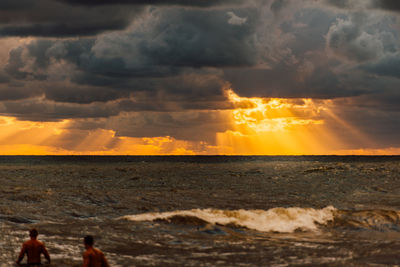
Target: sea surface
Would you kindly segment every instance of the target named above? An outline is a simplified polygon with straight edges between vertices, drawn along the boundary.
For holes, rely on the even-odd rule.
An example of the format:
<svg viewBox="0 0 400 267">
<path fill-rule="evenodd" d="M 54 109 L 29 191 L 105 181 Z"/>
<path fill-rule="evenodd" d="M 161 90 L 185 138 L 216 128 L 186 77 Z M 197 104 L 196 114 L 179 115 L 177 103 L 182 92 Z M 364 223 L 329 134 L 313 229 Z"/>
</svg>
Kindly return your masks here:
<svg viewBox="0 0 400 267">
<path fill-rule="evenodd" d="M 318 156 L 263 157 L 191 156 L 125 157 L 91 156 L 25 157 L 0 157 L 0 267 L 13 266 L 23 241 L 28 239 L 28 230 L 35 226 L 39 231 L 39 239 L 45 242 L 53 261 L 52 266 L 82 266 L 82 237 L 88 234 L 95 236 L 95 246 L 102 249 L 112 266 L 342 266 L 400 266 L 400 157 Z"/>
</svg>

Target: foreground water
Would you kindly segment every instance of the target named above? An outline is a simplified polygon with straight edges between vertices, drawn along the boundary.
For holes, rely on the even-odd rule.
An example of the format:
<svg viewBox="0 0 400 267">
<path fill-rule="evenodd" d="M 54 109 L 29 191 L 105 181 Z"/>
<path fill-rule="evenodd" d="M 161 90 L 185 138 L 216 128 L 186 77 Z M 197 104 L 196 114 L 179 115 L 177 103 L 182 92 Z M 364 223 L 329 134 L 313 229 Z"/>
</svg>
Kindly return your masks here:
<svg viewBox="0 0 400 267">
<path fill-rule="evenodd" d="M 32 227 L 39 228 L 39 238 L 45 242 L 54 262 L 51 266 L 81 266 L 82 237 L 87 234 L 95 235 L 96 245 L 104 251 L 112 266 L 277 266 L 300 265 L 355 266 L 400 266 L 400 157 L 0 157 L 0 266 L 11 266 L 16 259 L 22 242 L 27 239 L 27 230 Z"/>
</svg>

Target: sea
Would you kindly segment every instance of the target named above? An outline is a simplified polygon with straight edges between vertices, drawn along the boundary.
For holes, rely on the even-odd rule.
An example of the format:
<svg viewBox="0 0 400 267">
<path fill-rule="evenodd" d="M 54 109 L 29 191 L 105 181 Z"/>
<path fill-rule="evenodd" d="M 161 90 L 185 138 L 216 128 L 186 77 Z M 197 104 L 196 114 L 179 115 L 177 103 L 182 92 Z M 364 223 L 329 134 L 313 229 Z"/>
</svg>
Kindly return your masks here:
<svg viewBox="0 0 400 267">
<path fill-rule="evenodd" d="M 23 242 L 29 238 L 28 229 L 37 228 L 39 232 L 38 239 L 44 242 L 52 259 L 51 266 L 82 266 L 83 240 L 84 235 L 94 235 L 95 246 L 103 251 L 111 266 L 400 266 L 400 156 L 1 156 L 0 164 L 0 267 L 14 266 Z"/>
</svg>

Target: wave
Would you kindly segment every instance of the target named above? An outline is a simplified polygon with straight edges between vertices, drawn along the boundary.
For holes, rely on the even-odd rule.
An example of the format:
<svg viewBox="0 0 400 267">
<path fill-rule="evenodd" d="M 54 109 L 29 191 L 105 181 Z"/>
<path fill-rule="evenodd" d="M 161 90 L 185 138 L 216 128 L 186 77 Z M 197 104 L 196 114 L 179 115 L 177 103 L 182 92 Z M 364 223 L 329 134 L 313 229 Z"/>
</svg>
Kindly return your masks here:
<svg viewBox="0 0 400 267">
<path fill-rule="evenodd" d="M 158 213 L 148 213 L 133 215 L 128 215 L 120 218 L 133 221 L 164 221 L 170 223 L 198 224 L 202 225 L 207 224 L 218 224 L 220 225 L 242 227 L 263 232 L 274 232 L 289 233 L 297 230 L 306 231 L 314 231 L 318 229 L 318 225 L 326 224 L 334 219 L 335 207 L 329 206 L 323 209 L 303 208 L 292 207 L 290 208 L 275 208 L 268 210 L 229 210 L 207 209 L 198 209 L 186 210 Z"/>
<path fill-rule="evenodd" d="M 267 210 L 246 210 L 242 209 L 238 210 L 200 209 L 185 210 L 157 213 L 148 213 L 124 216 L 119 219 L 135 221 L 160 221 L 175 224 L 202 225 L 212 224 L 239 227 L 265 232 L 291 233 L 297 231 L 317 231 L 323 228 L 358 230 L 371 230 L 384 232 L 389 231 L 395 231 L 400 232 L 400 212 L 388 210 L 363 210 L 359 211 L 345 210 L 338 210 L 331 205 L 322 209 L 304 208 L 293 207 L 287 208 L 274 208 Z"/>
<path fill-rule="evenodd" d="M 335 217 L 332 223 L 333 227 L 348 228 L 360 230 L 374 230 L 383 232 L 390 231 L 395 231 L 400 232 L 400 212 L 391 210 L 366 210 L 354 211 L 344 210 L 340 210 L 335 213 Z"/>
</svg>

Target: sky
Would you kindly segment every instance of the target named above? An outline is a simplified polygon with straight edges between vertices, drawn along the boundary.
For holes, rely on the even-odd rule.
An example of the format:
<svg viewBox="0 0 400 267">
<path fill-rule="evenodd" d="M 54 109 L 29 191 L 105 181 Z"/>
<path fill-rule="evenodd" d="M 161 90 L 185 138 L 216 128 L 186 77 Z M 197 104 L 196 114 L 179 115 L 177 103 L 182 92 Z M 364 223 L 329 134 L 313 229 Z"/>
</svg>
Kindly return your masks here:
<svg viewBox="0 0 400 267">
<path fill-rule="evenodd" d="M 352 154 L 383 155 L 400 154 L 400 1 L 395 0 L 76 0 L 1 0 L 0 6 L 0 155 L 267 155 Z"/>
</svg>

